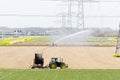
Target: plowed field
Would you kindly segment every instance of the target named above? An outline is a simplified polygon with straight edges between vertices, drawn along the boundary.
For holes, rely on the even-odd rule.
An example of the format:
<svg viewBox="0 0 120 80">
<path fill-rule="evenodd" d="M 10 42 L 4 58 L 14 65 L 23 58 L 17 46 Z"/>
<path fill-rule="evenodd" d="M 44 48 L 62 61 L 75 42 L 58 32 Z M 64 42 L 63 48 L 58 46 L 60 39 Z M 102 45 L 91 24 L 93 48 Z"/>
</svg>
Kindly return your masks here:
<svg viewBox="0 0 120 80">
<path fill-rule="evenodd" d="M 25 69 L 29 68 L 33 63 L 34 55 L 36 53 L 43 53 L 43 56 L 45 61 L 45 65 L 47 65 L 49 62 L 51 57 L 56 57 L 63 58 L 64 61 L 68 64 L 69 68 L 74 69 L 120 69 L 120 58 L 116 58 L 111 55 L 114 53 L 115 47 L 50 47 L 28 46 L 17 46 L 19 47 L 13 46 L 9 46 L 7 47 L 0 47 L 0 68 L 10 68 Z"/>
</svg>

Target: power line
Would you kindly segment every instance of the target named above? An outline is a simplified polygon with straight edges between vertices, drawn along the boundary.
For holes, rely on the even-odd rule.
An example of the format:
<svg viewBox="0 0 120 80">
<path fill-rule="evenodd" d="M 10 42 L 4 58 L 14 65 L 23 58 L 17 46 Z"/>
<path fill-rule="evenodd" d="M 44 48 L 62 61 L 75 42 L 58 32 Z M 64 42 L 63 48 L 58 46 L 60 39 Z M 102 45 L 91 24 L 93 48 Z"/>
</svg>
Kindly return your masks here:
<svg viewBox="0 0 120 80">
<path fill-rule="evenodd" d="M 120 2 L 120 0 L 83 0 L 83 2 Z M 39 0 L 42 1 L 61 1 L 66 2 L 70 0 L 67 0 Z M 71 0 L 72 1 L 79 1 L 77 0 Z"/>
<path fill-rule="evenodd" d="M 22 17 L 67 17 L 64 15 L 65 16 L 61 15 L 35 15 L 23 14 L 0 14 L 0 16 L 10 16 L 14 17 L 12 16 L 19 17 L 19 16 Z M 120 16 L 104 16 L 106 15 L 100 16 L 91 16 L 87 15 L 89 16 L 85 16 L 83 17 L 90 18 L 95 17 L 93 18 L 104 17 L 106 18 L 109 17 L 107 18 L 111 17 L 109 18 L 116 17 L 114 18 L 120 17 Z M 74 17 L 79 17 L 77 16 L 71 16 Z"/>
</svg>

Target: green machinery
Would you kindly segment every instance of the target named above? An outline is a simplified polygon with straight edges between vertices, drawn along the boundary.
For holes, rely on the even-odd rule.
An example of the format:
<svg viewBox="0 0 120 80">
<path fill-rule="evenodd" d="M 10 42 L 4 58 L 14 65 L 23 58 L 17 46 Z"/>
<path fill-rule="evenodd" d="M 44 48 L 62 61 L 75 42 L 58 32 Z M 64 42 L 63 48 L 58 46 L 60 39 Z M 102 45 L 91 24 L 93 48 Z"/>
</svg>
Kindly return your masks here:
<svg viewBox="0 0 120 80">
<path fill-rule="evenodd" d="M 42 54 L 36 53 L 35 52 L 35 57 L 33 61 L 33 66 L 32 64 L 31 69 L 40 68 L 44 68 L 57 69 L 55 68 L 60 67 L 60 69 L 64 69 L 68 67 L 68 65 L 64 64 L 66 63 L 62 61 L 64 60 L 58 61 L 58 58 L 51 58 L 51 61 L 50 61 L 48 66 L 44 66 L 44 57 L 43 59 Z"/>
<path fill-rule="evenodd" d="M 69 67 L 67 66 L 69 65 L 65 64 L 66 63 L 62 61 L 64 60 L 58 61 L 58 58 L 51 58 L 51 61 L 49 63 L 49 68 L 52 69 L 57 69 L 55 68 L 60 67 L 60 69 L 64 69 Z"/>
</svg>

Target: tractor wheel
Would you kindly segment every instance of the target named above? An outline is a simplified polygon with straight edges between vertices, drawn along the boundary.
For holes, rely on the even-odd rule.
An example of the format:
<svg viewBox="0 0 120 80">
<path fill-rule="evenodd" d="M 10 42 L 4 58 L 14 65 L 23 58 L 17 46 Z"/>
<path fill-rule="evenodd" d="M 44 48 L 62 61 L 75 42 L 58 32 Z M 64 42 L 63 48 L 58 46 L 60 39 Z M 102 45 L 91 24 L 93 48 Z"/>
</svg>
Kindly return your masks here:
<svg viewBox="0 0 120 80">
<path fill-rule="evenodd" d="M 31 68 L 32 69 L 36 68 L 35 67 L 34 64 Z"/>
<path fill-rule="evenodd" d="M 49 69 L 56 69 L 57 67 L 58 66 L 54 63 L 51 63 L 49 67 L 51 68 Z"/>
<path fill-rule="evenodd" d="M 64 65 L 62 65 L 61 64 L 60 69 L 65 69 L 66 67 L 65 63 Z"/>
</svg>

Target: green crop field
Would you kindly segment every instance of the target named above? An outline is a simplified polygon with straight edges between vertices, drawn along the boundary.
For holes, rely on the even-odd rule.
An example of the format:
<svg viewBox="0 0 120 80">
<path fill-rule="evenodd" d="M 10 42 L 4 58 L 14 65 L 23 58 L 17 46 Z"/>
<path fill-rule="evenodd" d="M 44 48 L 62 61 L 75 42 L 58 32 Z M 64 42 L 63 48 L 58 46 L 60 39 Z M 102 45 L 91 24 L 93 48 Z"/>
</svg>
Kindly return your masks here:
<svg viewBox="0 0 120 80">
<path fill-rule="evenodd" d="M 37 38 L 35 38 L 30 40 L 29 42 L 50 42 L 52 38 L 53 37 L 47 36 L 41 36 Z"/>
<path fill-rule="evenodd" d="M 31 43 L 40 42 L 50 42 L 55 40 L 53 39 L 57 40 L 61 38 L 57 37 L 49 36 L 25 36 L 23 37 L 22 35 L 21 37 L 15 38 L 11 37 L 5 38 L 0 38 L 0 46 L 8 46 L 12 44 L 24 42 L 24 43 L 27 42 L 33 42 Z M 68 40 L 71 42 L 116 42 L 117 40 L 117 38 L 113 37 L 89 37 L 85 39 L 83 38 L 84 39 L 79 38 L 75 38 L 75 39 L 72 38 L 63 40 L 64 42 L 68 42 Z"/>
<path fill-rule="evenodd" d="M 0 39 L 0 46 L 5 46 L 16 43 L 17 42 L 28 42 L 33 41 L 34 42 L 41 41 L 39 42 L 46 41 L 49 39 L 47 36 L 27 36 L 25 37 L 21 37 L 15 38 L 11 37 L 5 38 Z"/>
<path fill-rule="evenodd" d="M 87 42 L 85 41 L 90 42 L 116 42 L 117 40 L 117 38 L 113 37 L 89 37 L 86 39 L 82 38 L 84 39 L 78 38 L 72 39 L 74 38 L 65 39 L 64 41 L 68 42 L 68 39 L 71 43 L 73 41 L 74 43 L 74 41 L 78 42 L 76 41 L 81 42 L 79 41 L 83 42 Z M 61 38 L 57 37 L 47 36 L 41 36 L 43 37 L 36 38 L 31 40 L 30 42 L 49 42 L 53 39 L 52 38 L 57 40 Z"/>
<path fill-rule="evenodd" d="M 46 69 L 41 70 L 35 69 L 37 70 L 24 70 L 8 69 L 0 69 L 0 80 L 119 80 L 120 78 L 120 70 L 94 70 L 96 69 L 92 70 L 71 70 L 73 69 L 69 70 L 71 69 L 61 70 L 49 70 L 51 69 L 46 70 Z"/>
</svg>

